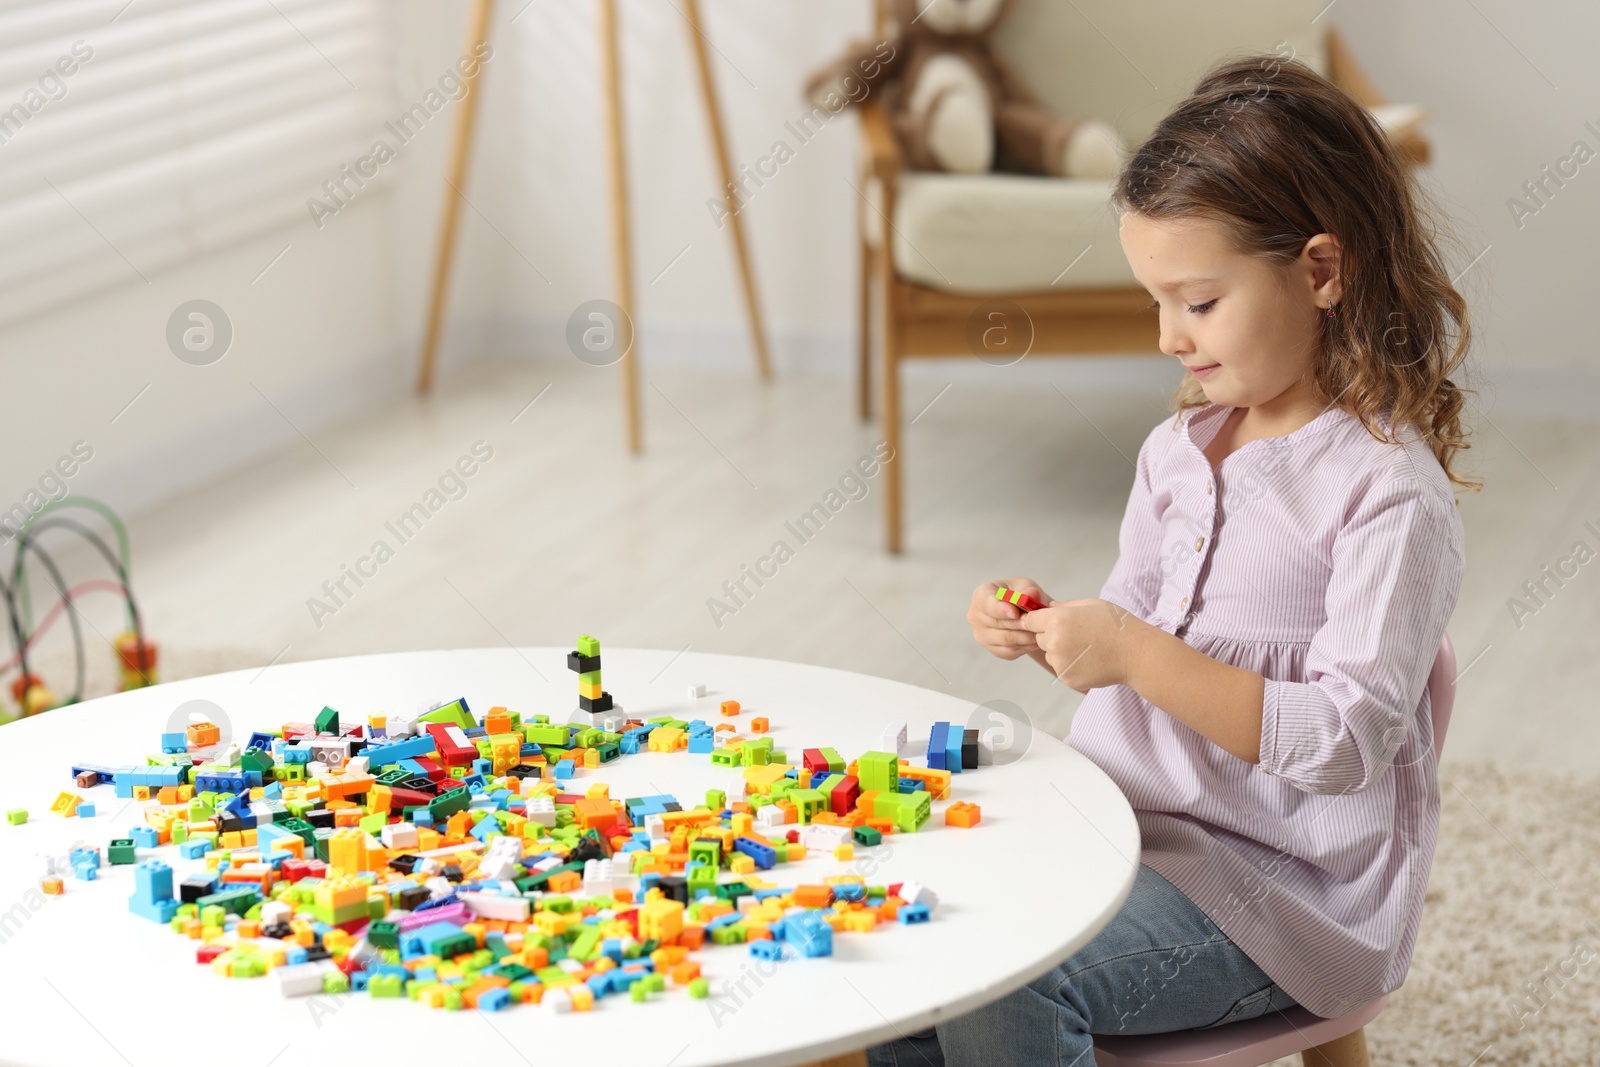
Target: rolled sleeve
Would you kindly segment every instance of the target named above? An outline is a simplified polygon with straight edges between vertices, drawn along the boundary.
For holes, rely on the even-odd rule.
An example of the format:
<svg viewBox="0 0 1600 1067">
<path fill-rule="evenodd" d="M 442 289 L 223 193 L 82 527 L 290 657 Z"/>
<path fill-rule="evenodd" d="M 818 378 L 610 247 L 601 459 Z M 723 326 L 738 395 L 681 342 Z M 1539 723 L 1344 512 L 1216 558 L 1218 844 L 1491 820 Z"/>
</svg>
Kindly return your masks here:
<svg viewBox="0 0 1600 1067">
<path fill-rule="evenodd" d="M 1148 620 L 1154 612 L 1159 592 L 1161 519 L 1152 485 L 1152 466 L 1160 443 L 1157 434 L 1172 431 L 1163 423 L 1150 433 L 1141 447 L 1135 465 L 1135 477 L 1119 532 L 1119 556 L 1100 592 L 1100 599 L 1119 605 L 1142 619 Z"/>
<path fill-rule="evenodd" d="M 1333 539 L 1324 620 L 1306 652 L 1305 681 L 1265 680 L 1259 768 L 1311 793 L 1338 794 L 1364 791 L 1384 776 L 1416 720 L 1431 667 L 1457 599 L 1464 566 L 1464 536 L 1454 501 L 1412 478 L 1396 476 L 1368 491 Z"/>
</svg>

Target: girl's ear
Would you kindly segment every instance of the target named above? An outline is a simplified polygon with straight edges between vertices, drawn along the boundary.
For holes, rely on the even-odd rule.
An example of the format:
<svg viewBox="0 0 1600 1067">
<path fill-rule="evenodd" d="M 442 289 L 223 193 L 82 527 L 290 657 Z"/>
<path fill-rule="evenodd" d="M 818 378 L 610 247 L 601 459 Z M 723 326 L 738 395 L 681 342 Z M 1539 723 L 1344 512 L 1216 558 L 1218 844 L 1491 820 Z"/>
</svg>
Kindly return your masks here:
<svg viewBox="0 0 1600 1067">
<path fill-rule="evenodd" d="M 1335 235 L 1328 233 L 1319 233 L 1308 240 L 1300 255 L 1301 262 L 1309 270 L 1314 299 L 1319 305 L 1336 304 L 1342 299 L 1342 245 Z"/>
</svg>

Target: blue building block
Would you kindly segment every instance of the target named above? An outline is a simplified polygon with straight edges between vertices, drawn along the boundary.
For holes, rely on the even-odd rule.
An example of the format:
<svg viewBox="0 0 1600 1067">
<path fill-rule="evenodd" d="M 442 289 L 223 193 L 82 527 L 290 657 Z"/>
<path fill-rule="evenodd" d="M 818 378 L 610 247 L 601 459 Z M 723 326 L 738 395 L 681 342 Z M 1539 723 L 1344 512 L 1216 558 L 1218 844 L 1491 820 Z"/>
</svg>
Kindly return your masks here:
<svg viewBox="0 0 1600 1067">
<path fill-rule="evenodd" d="M 962 768 L 962 745 L 964 737 L 964 730 L 960 724 L 949 726 L 947 733 L 945 767 L 952 773 L 960 773 Z"/>
<path fill-rule="evenodd" d="M 246 747 L 258 749 L 271 752 L 273 743 L 277 738 L 272 734 L 258 731 L 252 733 Z"/>
<path fill-rule="evenodd" d="M 573 777 L 574 765 L 574 761 L 567 759 L 563 759 L 556 764 L 554 768 L 554 777 L 559 780 L 568 780 Z"/>
<path fill-rule="evenodd" d="M 935 722 L 931 730 L 927 751 L 927 764 L 930 769 L 947 769 L 946 765 L 948 742 L 949 722 Z"/>
<path fill-rule="evenodd" d="M 436 743 L 431 735 L 423 734 L 419 736 L 398 738 L 380 746 L 367 746 L 361 753 L 369 758 L 369 767 L 379 767 L 397 763 L 402 760 L 430 756 L 436 752 Z"/>
<path fill-rule="evenodd" d="M 86 818 L 95 817 L 96 813 L 96 809 L 94 803 L 81 802 L 75 810 L 75 815 L 80 818 Z"/>
<path fill-rule="evenodd" d="M 70 774 L 75 780 L 78 774 L 87 771 L 94 772 L 97 776 L 96 785 L 115 781 L 118 770 L 109 766 L 90 763 L 71 765 Z"/>
<path fill-rule="evenodd" d="M 758 869 L 769 869 L 776 864 L 776 851 L 770 847 L 763 845 L 749 838 L 741 837 L 734 840 L 733 846 L 735 850 L 750 856 L 755 862 Z"/>
<path fill-rule="evenodd" d="M 927 923 L 930 918 L 930 911 L 926 904 L 917 903 L 904 905 L 897 910 L 896 917 L 903 924 Z"/>
<path fill-rule="evenodd" d="M 185 754 L 187 751 L 186 734 L 181 731 L 178 732 L 163 732 L 160 736 L 160 746 L 163 754 Z"/>
<path fill-rule="evenodd" d="M 204 838 L 195 837 L 180 843 L 178 847 L 180 856 L 187 859 L 196 859 L 203 858 L 212 847 L 210 842 Z"/>
<path fill-rule="evenodd" d="M 511 996 L 506 988 L 493 988 L 480 993 L 477 999 L 477 1007 L 480 1012 L 500 1011 L 511 1004 Z"/>
<path fill-rule="evenodd" d="M 782 943 L 769 939 L 748 942 L 751 956 L 766 960 L 781 960 L 783 956 Z"/>
<path fill-rule="evenodd" d="M 136 826 L 129 831 L 129 836 L 134 842 L 136 847 L 154 848 L 159 846 L 159 834 L 154 828 L 147 826 Z"/>
<path fill-rule="evenodd" d="M 784 940 L 793 945 L 803 956 L 810 957 L 828 956 L 832 954 L 832 929 L 817 913 L 808 912 L 788 916 L 784 921 Z"/>
<path fill-rule="evenodd" d="M 687 751 L 691 753 L 700 753 L 709 754 L 715 750 L 715 739 L 711 733 L 690 734 L 687 741 Z"/>
<path fill-rule="evenodd" d="M 148 860 L 138 864 L 135 869 L 135 892 L 129 899 L 129 910 L 134 913 L 157 922 L 169 923 L 178 909 L 178 901 L 173 898 L 172 872 L 167 864 L 159 860 Z"/>
</svg>

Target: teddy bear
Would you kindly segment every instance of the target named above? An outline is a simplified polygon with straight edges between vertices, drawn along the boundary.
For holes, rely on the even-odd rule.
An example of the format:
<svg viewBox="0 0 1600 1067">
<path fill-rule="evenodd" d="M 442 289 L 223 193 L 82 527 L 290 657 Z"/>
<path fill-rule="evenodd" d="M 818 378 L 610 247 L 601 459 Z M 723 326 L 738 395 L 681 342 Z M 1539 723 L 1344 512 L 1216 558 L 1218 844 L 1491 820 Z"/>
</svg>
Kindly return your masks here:
<svg viewBox="0 0 1600 1067">
<path fill-rule="evenodd" d="M 1115 177 L 1127 148 L 1112 126 L 1092 117 L 1060 118 L 1049 111 L 990 46 L 990 35 L 1006 16 L 1014 0 L 888 0 L 893 34 L 885 41 L 853 41 L 844 55 L 808 78 L 804 94 L 810 103 L 834 113 L 869 96 L 881 98 L 912 169 L 981 174 L 996 169 L 1059 177 Z"/>
</svg>

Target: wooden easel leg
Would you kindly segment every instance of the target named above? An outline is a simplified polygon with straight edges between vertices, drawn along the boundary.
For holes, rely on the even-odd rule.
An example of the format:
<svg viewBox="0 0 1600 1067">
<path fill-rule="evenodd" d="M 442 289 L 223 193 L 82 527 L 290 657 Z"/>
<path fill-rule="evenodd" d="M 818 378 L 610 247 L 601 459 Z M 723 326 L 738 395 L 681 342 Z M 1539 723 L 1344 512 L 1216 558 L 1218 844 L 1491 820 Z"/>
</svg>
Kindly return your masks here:
<svg viewBox="0 0 1600 1067">
<path fill-rule="evenodd" d="M 872 316 L 871 296 L 874 267 L 873 250 L 865 235 L 867 205 L 864 198 L 857 196 L 859 248 L 858 342 L 857 364 L 860 417 L 864 420 L 870 419 L 872 412 L 871 377 L 872 340 L 871 336 Z"/>
<path fill-rule="evenodd" d="M 685 8 L 703 96 L 713 140 L 714 151 L 721 175 L 728 209 L 728 221 L 741 277 L 743 291 L 751 326 L 760 379 L 766 381 L 771 379 L 771 368 L 763 320 L 739 210 L 722 121 L 707 53 L 698 0 L 685 0 Z"/>
<path fill-rule="evenodd" d="M 1302 1067 L 1371 1067 L 1363 1028 L 1348 1035 L 1304 1051 L 1301 1055 Z"/>
<path fill-rule="evenodd" d="M 629 321 L 633 344 L 621 360 L 627 442 L 630 452 L 638 453 L 642 449 L 639 406 L 637 330 L 633 327 L 634 315 L 630 232 L 615 0 L 598 0 L 601 46 L 602 88 L 607 114 L 608 150 L 611 179 L 615 283 L 620 308 Z"/>
<path fill-rule="evenodd" d="M 435 373 L 437 350 L 458 224 L 459 202 L 466 179 L 466 168 L 471 146 L 477 101 L 476 83 L 481 71 L 481 63 L 470 76 L 463 76 L 464 95 L 451 154 L 443 205 L 440 242 L 437 254 L 428 317 L 425 327 L 418 384 L 419 393 L 426 394 L 431 391 Z M 476 46 L 486 38 L 493 0 L 476 0 L 463 54 L 476 56 Z"/>
<path fill-rule="evenodd" d="M 875 257 L 878 269 L 882 326 L 882 423 L 885 441 L 889 447 L 891 459 L 886 465 L 885 501 L 887 528 L 887 546 L 889 553 L 897 555 L 902 552 L 902 492 L 905 458 L 901 440 L 899 378 L 901 336 L 900 303 L 897 296 L 892 255 L 886 232 Z M 886 189 L 884 210 L 886 216 L 892 217 L 893 199 Z"/>
</svg>

